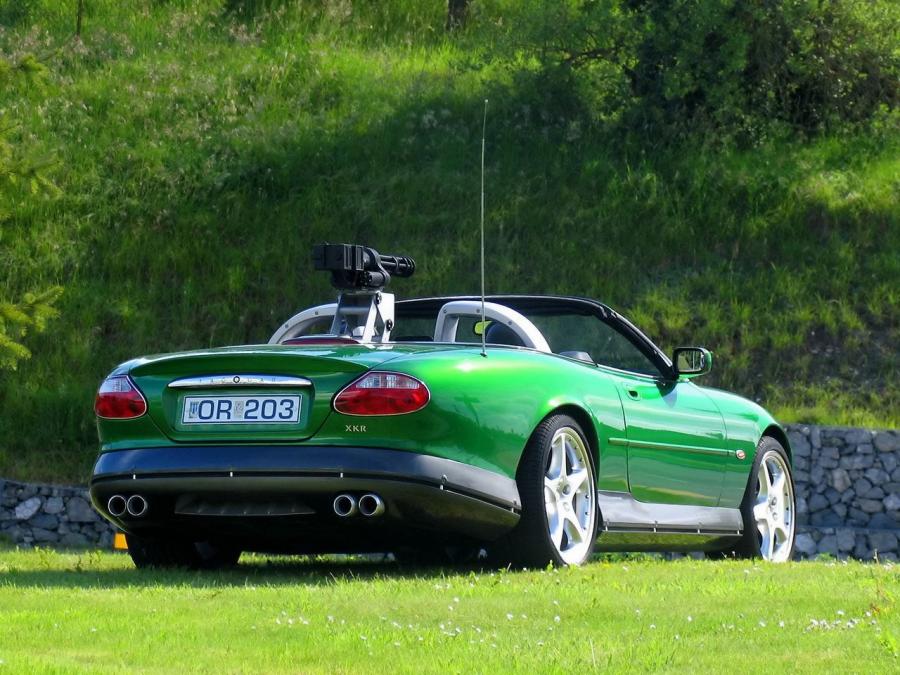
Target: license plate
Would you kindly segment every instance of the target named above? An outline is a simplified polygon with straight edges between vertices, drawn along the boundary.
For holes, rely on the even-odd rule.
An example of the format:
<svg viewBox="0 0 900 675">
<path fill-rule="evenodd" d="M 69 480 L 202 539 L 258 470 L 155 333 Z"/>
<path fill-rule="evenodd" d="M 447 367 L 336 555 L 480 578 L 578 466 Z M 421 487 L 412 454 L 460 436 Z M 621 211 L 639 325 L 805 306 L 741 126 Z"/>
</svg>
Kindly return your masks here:
<svg viewBox="0 0 900 675">
<path fill-rule="evenodd" d="M 289 424 L 299 422 L 301 409 L 301 396 L 266 396 L 256 395 L 254 396 L 188 396 L 184 398 L 181 424 Z"/>
</svg>

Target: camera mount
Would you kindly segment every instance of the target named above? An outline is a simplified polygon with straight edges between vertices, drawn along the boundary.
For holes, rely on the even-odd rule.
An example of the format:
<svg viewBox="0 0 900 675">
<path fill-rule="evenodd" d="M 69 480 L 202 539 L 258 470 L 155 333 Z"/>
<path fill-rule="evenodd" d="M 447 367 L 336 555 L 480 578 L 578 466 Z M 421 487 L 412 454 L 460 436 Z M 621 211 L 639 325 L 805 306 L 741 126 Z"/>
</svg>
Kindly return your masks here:
<svg viewBox="0 0 900 675">
<path fill-rule="evenodd" d="M 334 315 L 330 334 L 351 337 L 365 343 L 370 342 L 387 343 L 390 339 L 390 333 L 394 326 L 394 295 L 382 291 L 393 276 L 404 278 L 411 277 L 415 270 L 415 261 L 407 256 L 382 255 L 370 247 L 348 244 L 324 244 L 313 246 L 313 261 L 316 271 L 330 271 L 332 285 L 341 292 Z"/>
</svg>

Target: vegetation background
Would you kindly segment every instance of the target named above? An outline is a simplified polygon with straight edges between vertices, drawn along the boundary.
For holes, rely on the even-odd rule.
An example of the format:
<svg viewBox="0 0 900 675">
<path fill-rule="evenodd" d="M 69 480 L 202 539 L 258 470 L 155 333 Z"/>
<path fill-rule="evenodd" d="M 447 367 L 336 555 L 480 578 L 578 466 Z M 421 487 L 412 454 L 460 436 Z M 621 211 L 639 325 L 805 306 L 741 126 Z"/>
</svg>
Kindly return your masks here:
<svg viewBox="0 0 900 675">
<path fill-rule="evenodd" d="M 417 275 L 393 289 L 404 295 L 475 292 L 478 287 L 478 174 L 482 105 L 490 98 L 487 156 L 488 290 L 495 292 L 565 293 L 601 298 L 630 317 L 663 347 L 702 343 L 717 352 L 710 382 L 763 402 L 783 420 L 900 427 L 900 4 L 889 0 L 567 0 L 470 0 L 463 20 L 447 31 L 447 4 L 439 0 L 306 0 L 0 0 L 0 74 L 36 61 L 41 77 L 0 77 L 0 177 L 28 156 L 42 179 L 0 184 L 0 267 L 1 335 L 22 346 L 0 372 L 0 475 L 77 482 L 89 474 L 95 443 L 91 402 L 98 382 L 116 363 L 138 354 L 266 340 L 284 317 L 333 295 L 324 275 L 311 274 L 310 246 L 323 240 L 361 242 L 418 259 Z"/>
</svg>

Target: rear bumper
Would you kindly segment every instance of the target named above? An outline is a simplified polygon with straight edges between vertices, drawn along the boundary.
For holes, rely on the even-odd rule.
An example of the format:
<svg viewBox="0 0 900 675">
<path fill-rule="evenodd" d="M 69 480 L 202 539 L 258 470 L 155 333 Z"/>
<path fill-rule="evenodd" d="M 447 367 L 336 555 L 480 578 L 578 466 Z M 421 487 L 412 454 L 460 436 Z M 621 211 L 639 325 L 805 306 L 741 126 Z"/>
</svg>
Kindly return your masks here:
<svg viewBox="0 0 900 675">
<path fill-rule="evenodd" d="M 307 552 L 384 550 L 387 545 L 419 546 L 431 539 L 440 544 L 459 539 L 489 541 L 502 535 L 518 523 L 520 503 L 515 481 L 494 472 L 451 460 L 415 453 L 378 448 L 323 446 L 198 446 L 136 449 L 103 453 L 97 460 L 89 488 L 96 510 L 127 532 L 138 534 L 230 539 L 249 549 Z M 378 494 L 386 503 L 385 513 L 379 517 L 338 517 L 333 510 L 333 499 L 344 492 L 357 496 L 369 492 Z M 106 508 L 110 496 L 142 495 L 150 506 L 142 517 L 113 517 Z"/>
</svg>

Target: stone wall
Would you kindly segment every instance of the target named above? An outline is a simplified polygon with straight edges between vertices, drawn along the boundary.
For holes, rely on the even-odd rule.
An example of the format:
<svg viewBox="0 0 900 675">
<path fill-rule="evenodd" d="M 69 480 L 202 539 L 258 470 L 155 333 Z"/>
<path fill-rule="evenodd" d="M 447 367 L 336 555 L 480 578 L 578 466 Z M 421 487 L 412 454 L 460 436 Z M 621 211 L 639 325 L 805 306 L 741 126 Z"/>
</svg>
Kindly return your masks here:
<svg viewBox="0 0 900 675">
<path fill-rule="evenodd" d="M 39 485 L 0 480 L 0 536 L 22 546 L 102 547 L 111 549 L 114 530 L 110 524 L 99 516 L 90 503 L 87 492 L 84 488 Z"/>
<path fill-rule="evenodd" d="M 872 559 L 877 554 L 880 559 L 897 560 L 900 529 L 900 432 L 806 425 L 788 425 L 787 430 L 794 457 L 794 475 L 797 487 L 798 533 L 796 551 L 798 557 L 811 557 L 821 552 L 841 557 Z"/>
<path fill-rule="evenodd" d="M 900 431 L 885 431 L 806 425 L 789 425 L 787 429 L 793 452 L 797 499 L 798 531 L 796 553 L 798 558 L 812 557 L 820 553 L 864 559 L 897 559 L 900 530 Z M 19 545 L 78 546 L 111 547 L 113 528 L 91 508 L 86 491 L 82 488 L 35 485 L 0 480 L 0 535 Z"/>
</svg>

